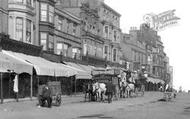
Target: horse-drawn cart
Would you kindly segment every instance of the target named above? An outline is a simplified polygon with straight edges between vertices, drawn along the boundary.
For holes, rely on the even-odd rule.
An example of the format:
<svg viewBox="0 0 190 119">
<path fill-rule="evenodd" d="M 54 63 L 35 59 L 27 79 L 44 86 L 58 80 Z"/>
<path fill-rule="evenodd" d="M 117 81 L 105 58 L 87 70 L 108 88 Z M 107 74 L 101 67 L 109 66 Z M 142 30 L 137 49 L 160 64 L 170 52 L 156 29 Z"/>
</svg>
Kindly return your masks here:
<svg viewBox="0 0 190 119">
<path fill-rule="evenodd" d="M 97 81 L 98 83 L 102 83 L 106 84 L 110 81 L 108 80 L 111 80 L 111 82 L 114 86 L 113 96 L 117 99 L 119 98 L 120 91 L 119 90 L 119 80 L 118 75 L 120 74 L 120 70 L 118 69 L 106 69 L 108 70 L 104 69 L 106 70 L 93 70 L 92 72 L 93 80 Z"/>
</svg>

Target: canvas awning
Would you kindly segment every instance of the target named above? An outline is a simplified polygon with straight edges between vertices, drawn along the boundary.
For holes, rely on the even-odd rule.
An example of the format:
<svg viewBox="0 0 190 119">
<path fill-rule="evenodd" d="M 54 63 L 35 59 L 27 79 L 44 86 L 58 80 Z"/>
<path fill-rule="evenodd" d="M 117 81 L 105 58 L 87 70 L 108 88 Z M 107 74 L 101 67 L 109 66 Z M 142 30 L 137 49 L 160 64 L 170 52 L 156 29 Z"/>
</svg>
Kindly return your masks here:
<svg viewBox="0 0 190 119">
<path fill-rule="evenodd" d="M 2 51 L 5 52 L 7 54 L 12 56 L 22 61 L 25 61 L 31 64 L 32 64 L 36 71 L 37 75 L 53 76 L 62 77 L 60 76 L 67 77 L 72 76 L 78 74 L 78 72 L 76 70 L 72 69 L 61 63 L 55 63 L 47 60 L 43 58 L 34 56 L 28 55 L 21 53 L 17 53 L 9 51 Z"/>
<path fill-rule="evenodd" d="M 20 74 L 21 73 L 25 73 L 32 74 L 33 68 L 34 67 L 30 64 L 24 61 L 21 61 L 4 53 L 2 52 L 0 52 L 0 72 L 8 72 L 8 70 L 13 71 L 16 73 Z"/>
<path fill-rule="evenodd" d="M 164 81 L 160 79 L 149 77 L 147 78 L 147 82 L 152 82 L 154 84 L 158 84 L 159 83 L 164 84 Z"/>
<path fill-rule="evenodd" d="M 77 69 L 78 69 L 78 74 L 76 75 L 76 79 L 92 79 L 91 73 L 89 73 L 89 71 L 85 70 L 81 67 L 81 64 L 69 62 L 67 62 L 68 65 L 73 67 Z M 91 72 L 92 71 L 90 71 L 90 72 Z"/>
</svg>

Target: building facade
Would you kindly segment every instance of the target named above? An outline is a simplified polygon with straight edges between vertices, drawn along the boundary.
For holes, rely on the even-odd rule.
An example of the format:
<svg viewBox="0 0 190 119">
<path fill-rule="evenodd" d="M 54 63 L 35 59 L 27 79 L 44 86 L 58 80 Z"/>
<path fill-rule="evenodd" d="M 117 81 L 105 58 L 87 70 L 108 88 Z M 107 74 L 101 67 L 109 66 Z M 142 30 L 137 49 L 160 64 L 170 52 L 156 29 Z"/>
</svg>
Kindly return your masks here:
<svg viewBox="0 0 190 119">
<path fill-rule="evenodd" d="M 129 69 L 133 71 L 137 71 L 141 69 L 142 67 L 146 65 L 147 61 L 146 56 L 146 52 L 145 43 L 141 41 L 140 40 L 138 37 L 138 30 L 134 29 L 131 29 L 130 32 L 130 34 L 123 34 L 123 38 L 121 43 L 122 51 L 124 58 L 128 59 L 127 60 L 126 64 Z"/>
<path fill-rule="evenodd" d="M 121 38 L 120 19 L 121 15 L 106 4 L 104 2 L 98 1 L 97 4 L 97 8 L 100 19 L 101 25 L 100 31 L 102 35 L 105 40 L 104 47 L 104 58 L 108 61 L 119 63 L 120 62 L 121 54 L 121 50 L 120 46 Z"/>
<path fill-rule="evenodd" d="M 8 21 L 7 23 L 8 19 L 8 1 L 6 0 L 0 0 L 0 33 L 8 34 Z"/>
</svg>

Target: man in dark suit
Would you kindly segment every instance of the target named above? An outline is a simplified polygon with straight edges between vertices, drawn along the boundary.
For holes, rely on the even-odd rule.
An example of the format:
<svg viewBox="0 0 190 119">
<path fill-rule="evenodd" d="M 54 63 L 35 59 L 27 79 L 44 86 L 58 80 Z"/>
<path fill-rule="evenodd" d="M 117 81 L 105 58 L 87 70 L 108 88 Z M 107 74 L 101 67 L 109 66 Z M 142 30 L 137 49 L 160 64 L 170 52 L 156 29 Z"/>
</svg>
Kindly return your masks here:
<svg viewBox="0 0 190 119">
<path fill-rule="evenodd" d="M 46 101 L 47 101 L 48 107 L 51 108 L 52 104 L 52 96 L 50 86 L 49 88 L 48 84 L 44 84 L 43 86 L 42 84 L 42 91 L 40 96 L 39 97 L 40 106 L 44 107 L 42 106 L 44 106 Z"/>
</svg>

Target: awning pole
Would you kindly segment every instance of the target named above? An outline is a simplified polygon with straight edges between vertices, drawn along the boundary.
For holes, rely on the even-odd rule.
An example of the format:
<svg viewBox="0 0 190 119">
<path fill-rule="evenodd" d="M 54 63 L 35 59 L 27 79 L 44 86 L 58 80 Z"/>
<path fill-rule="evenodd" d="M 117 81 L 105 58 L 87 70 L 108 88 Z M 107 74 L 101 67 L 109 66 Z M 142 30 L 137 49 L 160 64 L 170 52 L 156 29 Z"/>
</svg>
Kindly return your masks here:
<svg viewBox="0 0 190 119">
<path fill-rule="evenodd" d="M 32 73 L 30 78 L 31 86 L 30 90 L 31 89 L 30 99 L 32 100 L 33 92 L 33 75 Z"/>
<path fill-rule="evenodd" d="M 18 76 L 18 80 L 17 78 L 18 82 L 18 92 L 16 92 L 16 102 L 18 102 L 18 98 L 19 88 L 19 73 Z"/>
<path fill-rule="evenodd" d="M 2 74 L 4 73 L 0 72 L 1 77 L 0 75 L 1 85 L 1 104 L 3 104 L 3 81 Z"/>
<path fill-rule="evenodd" d="M 77 83 L 76 75 L 75 77 L 75 96 L 76 94 L 76 81 Z"/>
</svg>

